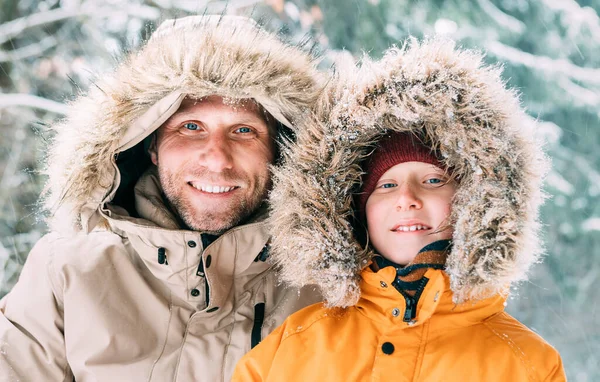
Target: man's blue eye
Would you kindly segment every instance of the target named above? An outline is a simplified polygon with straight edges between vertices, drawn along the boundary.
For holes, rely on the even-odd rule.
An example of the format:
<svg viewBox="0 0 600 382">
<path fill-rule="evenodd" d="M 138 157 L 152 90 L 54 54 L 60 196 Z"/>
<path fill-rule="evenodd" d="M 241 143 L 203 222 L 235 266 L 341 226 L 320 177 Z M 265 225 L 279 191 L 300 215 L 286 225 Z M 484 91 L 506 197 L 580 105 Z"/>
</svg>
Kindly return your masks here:
<svg viewBox="0 0 600 382">
<path fill-rule="evenodd" d="M 199 128 L 198 124 L 192 122 L 188 122 L 183 125 L 183 127 L 189 130 L 196 131 L 194 130 L 199 130 Z"/>
<path fill-rule="evenodd" d="M 247 127 L 241 127 L 237 129 L 237 132 L 242 133 L 248 133 L 252 132 L 251 128 Z"/>
<path fill-rule="evenodd" d="M 392 183 L 386 183 L 381 185 L 382 188 L 391 188 L 396 187 L 396 184 Z"/>
<path fill-rule="evenodd" d="M 436 178 L 434 178 L 426 180 L 426 183 L 433 184 L 439 184 L 444 182 L 440 179 Z"/>
</svg>

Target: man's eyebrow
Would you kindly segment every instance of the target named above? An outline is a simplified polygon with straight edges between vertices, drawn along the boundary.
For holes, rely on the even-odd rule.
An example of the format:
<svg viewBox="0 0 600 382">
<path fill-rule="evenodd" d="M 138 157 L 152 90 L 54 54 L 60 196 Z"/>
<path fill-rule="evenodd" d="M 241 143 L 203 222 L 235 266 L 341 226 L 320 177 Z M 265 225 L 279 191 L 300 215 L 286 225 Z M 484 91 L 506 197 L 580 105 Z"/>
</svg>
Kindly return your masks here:
<svg viewBox="0 0 600 382">
<path fill-rule="evenodd" d="M 237 123 L 235 124 L 254 123 L 252 124 L 259 122 L 265 125 L 267 125 L 267 123 L 264 119 L 257 115 L 251 115 L 253 116 L 248 116 L 240 118 L 236 121 Z"/>
<path fill-rule="evenodd" d="M 255 124 L 259 123 L 268 127 L 268 123 L 265 119 L 258 115 L 252 114 L 241 116 L 235 118 L 235 122 L 233 124 L 237 125 L 242 124 Z M 165 121 L 165 125 L 170 125 L 181 120 L 191 119 L 201 121 L 203 120 L 195 116 L 193 112 L 181 111 L 174 114 Z"/>
</svg>

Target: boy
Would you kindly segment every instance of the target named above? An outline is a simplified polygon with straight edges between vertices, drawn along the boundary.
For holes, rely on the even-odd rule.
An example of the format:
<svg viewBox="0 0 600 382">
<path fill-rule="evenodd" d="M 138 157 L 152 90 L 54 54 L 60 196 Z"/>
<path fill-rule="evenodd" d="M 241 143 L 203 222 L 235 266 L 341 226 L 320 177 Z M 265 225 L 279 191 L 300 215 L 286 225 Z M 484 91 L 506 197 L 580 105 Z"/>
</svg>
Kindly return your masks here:
<svg viewBox="0 0 600 382">
<path fill-rule="evenodd" d="M 529 266 L 538 259 L 537 217 L 546 158 L 533 140 L 515 95 L 505 89 L 497 70 L 482 66 L 480 54 L 455 50 L 453 45 L 436 39 L 401 50 L 391 49 L 379 63 L 363 65 L 362 71 L 337 80 L 323 104 L 288 154 L 285 167 L 277 172 L 272 198 L 273 256 L 282 269 L 282 276 L 293 285 L 319 284 L 327 304 L 317 304 L 297 312 L 238 363 L 234 381 L 362 381 L 565 381 L 561 358 L 547 342 L 503 311 L 509 284 L 524 279 Z M 365 223 L 369 241 L 365 247 L 352 234 L 360 231 Z M 353 86 L 354 77 L 364 82 Z"/>
</svg>

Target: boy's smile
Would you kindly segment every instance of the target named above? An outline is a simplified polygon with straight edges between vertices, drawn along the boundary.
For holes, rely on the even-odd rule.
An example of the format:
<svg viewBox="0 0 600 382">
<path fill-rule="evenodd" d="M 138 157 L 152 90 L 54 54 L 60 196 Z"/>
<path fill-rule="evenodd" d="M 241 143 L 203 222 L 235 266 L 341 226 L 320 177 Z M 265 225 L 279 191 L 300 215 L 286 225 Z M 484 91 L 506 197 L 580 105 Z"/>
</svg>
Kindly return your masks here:
<svg viewBox="0 0 600 382">
<path fill-rule="evenodd" d="M 366 216 L 370 240 L 379 254 L 398 264 L 404 265 L 410 263 L 422 248 L 434 241 L 452 238 L 452 228 L 448 226 L 451 207 L 451 202 L 455 192 L 455 184 L 442 169 L 429 163 L 419 162 L 405 162 L 393 166 L 380 177 L 374 190 L 367 201 L 366 208 Z"/>
<path fill-rule="evenodd" d="M 401 232 L 405 233 L 412 232 L 426 231 L 431 229 L 431 227 L 424 223 L 418 220 L 413 219 L 409 220 L 400 222 L 393 227 L 392 227 L 391 231 L 396 232 Z"/>
</svg>

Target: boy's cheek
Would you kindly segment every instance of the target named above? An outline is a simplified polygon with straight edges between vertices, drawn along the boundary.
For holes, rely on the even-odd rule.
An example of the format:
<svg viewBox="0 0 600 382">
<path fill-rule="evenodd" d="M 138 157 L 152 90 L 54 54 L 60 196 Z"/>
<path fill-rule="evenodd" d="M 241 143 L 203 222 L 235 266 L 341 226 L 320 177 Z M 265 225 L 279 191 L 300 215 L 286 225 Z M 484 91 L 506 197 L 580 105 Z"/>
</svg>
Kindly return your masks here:
<svg viewBox="0 0 600 382">
<path fill-rule="evenodd" d="M 379 209 L 374 206 L 373 205 L 370 209 L 368 205 L 366 211 L 367 223 L 367 227 L 368 231 L 371 236 L 381 230 L 383 223 L 383 218 Z"/>
</svg>

